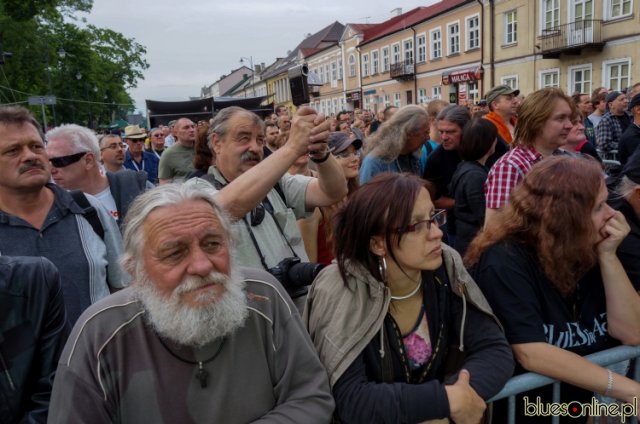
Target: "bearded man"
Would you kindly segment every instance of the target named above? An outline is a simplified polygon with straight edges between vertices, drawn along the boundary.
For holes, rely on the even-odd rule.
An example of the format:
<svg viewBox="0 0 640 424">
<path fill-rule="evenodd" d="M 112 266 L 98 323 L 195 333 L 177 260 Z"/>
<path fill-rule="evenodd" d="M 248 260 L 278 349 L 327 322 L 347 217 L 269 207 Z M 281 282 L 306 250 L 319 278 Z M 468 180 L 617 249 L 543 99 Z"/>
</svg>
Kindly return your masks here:
<svg viewBox="0 0 640 424">
<path fill-rule="evenodd" d="M 55 381 L 48 422 L 136 423 L 145 422 L 183 423 L 204 422 L 245 423 L 253 421 L 323 423 L 330 421 L 334 406 L 326 375 L 294 306 L 277 280 L 265 271 L 240 267 L 235 261 L 230 221 L 214 199 L 215 188 L 201 180 L 181 185 L 169 184 L 158 187 L 139 196 L 131 206 L 124 235 L 125 252 L 122 261 L 134 280 L 130 287 L 95 305 L 79 319 L 62 354 Z"/>
</svg>

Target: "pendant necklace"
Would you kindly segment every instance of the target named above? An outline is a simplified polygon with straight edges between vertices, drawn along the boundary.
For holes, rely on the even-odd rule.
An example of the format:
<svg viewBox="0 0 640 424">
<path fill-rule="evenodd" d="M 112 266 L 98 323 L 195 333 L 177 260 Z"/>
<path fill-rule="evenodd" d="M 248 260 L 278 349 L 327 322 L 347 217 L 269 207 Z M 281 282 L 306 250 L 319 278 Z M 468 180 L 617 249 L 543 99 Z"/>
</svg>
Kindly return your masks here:
<svg viewBox="0 0 640 424">
<path fill-rule="evenodd" d="M 170 349 L 164 342 L 160 336 L 158 338 L 161 344 L 173 357 L 183 362 L 190 364 L 196 365 L 198 366 L 198 370 L 195 377 L 199 381 L 202 388 L 207 388 L 209 373 L 206 369 L 202 366 L 212 361 L 217 357 L 221 350 L 227 338 L 223 338 L 219 345 L 217 349 L 211 357 L 202 361 L 194 361 L 185 359 L 179 356 Z"/>
</svg>

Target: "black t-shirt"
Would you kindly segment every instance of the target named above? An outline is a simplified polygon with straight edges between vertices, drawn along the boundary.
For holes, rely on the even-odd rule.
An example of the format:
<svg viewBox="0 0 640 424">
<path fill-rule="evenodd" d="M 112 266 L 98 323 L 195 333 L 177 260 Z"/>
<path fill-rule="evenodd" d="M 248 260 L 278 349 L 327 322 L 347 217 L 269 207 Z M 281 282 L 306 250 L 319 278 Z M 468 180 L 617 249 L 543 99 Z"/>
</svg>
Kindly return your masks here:
<svg viewBox="0 0 640 424">
<path fill-rule="evenodd" d="M 433 152 L 429 154 L 425 167 L 423 178 L 434 183 L 437 189 L 435 197 L 436 199 L 443 196 L 453 198 L 453 194 L 450 193 L 449 186 L 453 175 L 458 165 L 462 160 L 456 150 L 444 150 L 441 144 Z"/>
<path fill-rule="evenodd" d="M 545 342 L 580 355 L 585 355 L 606 349 L 621 344 L 611 337 L 607 333 L 606 299 L 599 268 L 595 267 L 582 278 L 573 294 L 569 296 L 562 296 L 543 272 L 532 251 L 519 244 L 503 242 L 488 249 L 482 256 L 473 273 L 476 280 L 504 327 L 507 340 L 512 344 L 539 342 Z M 516 401 L 518 412 L 517 422 L 528 422 L 522 415 L 523 396 L 527 396 L 531 400 L 541 395 L 543 402 L 551 402 L 551 386 L 539 390 L 527 392 L 519 395 Z M 561 390 L 561 401 L 566 402 L 575 400 L 587 402 L 591 400 L 592 393 L 563 383 Z M 526 372 L 523 368 L 518 367 L 515 374 Z M 546 422 L 537 417 L 532 422 Z M 497 409 L 501 410 L 503 405 L 497 405 Z"/>
</svg>

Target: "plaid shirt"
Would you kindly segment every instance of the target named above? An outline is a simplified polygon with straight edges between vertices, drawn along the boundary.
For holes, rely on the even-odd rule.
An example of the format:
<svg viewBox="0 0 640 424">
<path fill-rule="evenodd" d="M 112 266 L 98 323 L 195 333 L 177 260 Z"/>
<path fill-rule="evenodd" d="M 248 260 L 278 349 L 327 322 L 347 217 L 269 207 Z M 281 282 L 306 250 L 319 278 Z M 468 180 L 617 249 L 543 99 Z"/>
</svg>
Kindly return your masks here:
<svg viewBox="0 0 640 424">
<path fill-rule="evenodd" d="M 520 183 L 532 166 L 543 158 L 535 149 L 521 146 L 516 146 L 500 158 L 493 166 L 489 172 L 485 185 L 484 190 L 487 208 L 495 209 L 500 208 L 506 205 L 510 194 L 514 187 Z"/>
<path fill-rule="evenodd" d="M 595 128 L 596 138 L 596 144 L 597 148 L 604 152 L 608 152 L 618 149 L 618 142 L 622 134 L 623 130 L 620 122 L 620 117 L 616 117 L 610 112 L 606 112 L 602 119 Z M 627 118 L 626 114 L 621 117 L 622 118 Z"/>
</svg>

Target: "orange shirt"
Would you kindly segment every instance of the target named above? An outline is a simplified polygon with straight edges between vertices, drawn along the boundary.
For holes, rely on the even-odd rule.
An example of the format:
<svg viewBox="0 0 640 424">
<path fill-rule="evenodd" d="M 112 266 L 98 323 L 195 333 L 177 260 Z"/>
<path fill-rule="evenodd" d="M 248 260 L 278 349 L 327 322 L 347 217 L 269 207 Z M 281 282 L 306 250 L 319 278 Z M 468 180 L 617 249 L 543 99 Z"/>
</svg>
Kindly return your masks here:
<svg viewBox="0 0 640 424">
<path fill-rule="evenodd" d="M 498 130 L 498 134 L 509 144 L 512 144 L 513 140 L 511 133 L 508 127 L 505 123 L 502 117 L 498 113 L 491 111 L 483 117 L 494 123 Z M 512 119 L 512 124 L 516 125 L 515 124 L 515 119 Z"/>
</svg>

